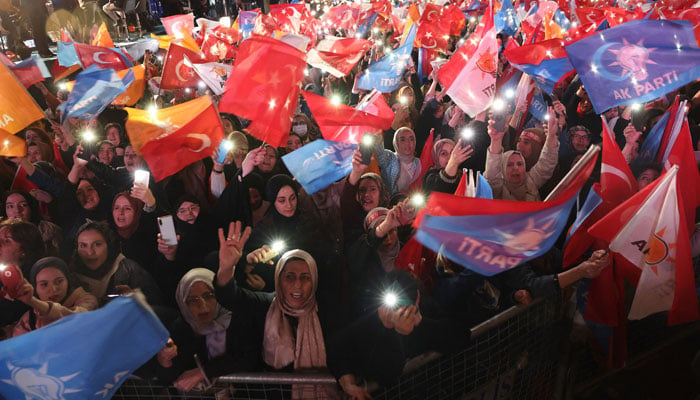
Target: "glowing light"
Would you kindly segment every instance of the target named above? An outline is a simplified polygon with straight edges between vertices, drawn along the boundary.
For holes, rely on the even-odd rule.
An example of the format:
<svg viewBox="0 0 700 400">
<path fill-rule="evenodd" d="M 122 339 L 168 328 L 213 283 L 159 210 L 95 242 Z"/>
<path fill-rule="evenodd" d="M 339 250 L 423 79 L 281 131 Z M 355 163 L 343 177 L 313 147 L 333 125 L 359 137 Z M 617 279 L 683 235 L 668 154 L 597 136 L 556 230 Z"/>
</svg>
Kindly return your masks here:
<svg viewBox="0 0 700 400">
<path fill-rule="evenodd" d="M 151 119 L 153 120 L 157 119 L 157 113 L 158 109 L 156 105 L 154 104 L 152 104 L 147 107 L 147 112 L 148 112 Z"/>
<path fill-rule="evenodd" d="M 549 121 L 550 119 L 550 115 L 548 114 L 547 113 L 544 117 L 545 122 L 546 121 Z"/>
<path fill-rule="evenodd" d="M 310 73 L 308 68 L 305 68 L 304 71 L 303 70 L 305 76 L 309 76 Z"/>
<path fill-rule="evenodd" d="M 276 240 L 278 241 L 274 241 L 271 246 L 271 250 L 275 252 L 276 253 L 278 253 L 282 251 L 286 248 L 286 246 L 285 242 L 281 240 Z"/>
<path fill-rule="evenodd" d="M 392 308 L 396 306 L 398 302 L 398 298 L 395 293 L 391 292 L 389 292 L 385 294 L 384 299 L 384 304 L 389 307 Z"/>
<path fill-rule="evenodd" d="M 272 109 L 275 107 L 276 103 L 274 99 L 271 99 L 269 102 L 269 108 Z"/>
<path fill-rule="evenodd" d="M 404 106 L 408 104 L 408 98 L 405 96 L 400 96 L 399 100 L 400 104 L 404 105 Z"/>
<path fill-rule="evenodd" d="M 553 57 L 553 52 L 552 54 L 551 50 L 547 50 L 546 52 L 546 56 L 551 57 L 549 58 Z"/>
<path fill-rule="evenodd" d="M 89 143 L 94 141 L 96 138 L 95 132 L 89 129 L 86 129 L 82 134 L 81 136 L 83 140 L 84 141 Z"/>
<path fill-rule="evenodd" d="M 68 90 L 67 89 L 67 84 L 64 82 L 62 82 L 58 84 L 58 86 L 59 90 L 64 91 Z"/>
<path fill-rule="evenodd" d="M 469 21 L 469 22 L 473 24 L 474 23 L 476 22 L 476 18 L 472 16 Z"/>
<path fill-rule="evenodd" d="M 511 89 L 513 88 L 508 88 L 505 92 L 505 97 L 510 99 L 515 97 L 515 90 Z"/>
<path fill-rule="evenodd" d="M 234 145 L 234 143 L 230 140 L 225 139 L 222 142 L 223 149 L 227 151 L 227 152 L 233 149 Z"/>
<path fill-rule="evenodd" d="M 3 143 L 5 147 L 9 146 L 10 143 L 9 140 L 5 139 Z"/>
<path fill-rule="evenodd" d="M 198 82 L 198 87 L 201 89 L 205 89 L 206 87 L 206 86 L 205 82 L 201 81 Z"/>
<path fill-rule="evenodd" d="M 191 93 L 191 88 L 186 88 L 185 91 L 185 93 L 189 93 L 187 94 Z"/>
<path fill-rule="evenodd" d="M 472 139 L 474 135 L 474 131 L 473 129 L 469 127 L 466 127 L 461 130 L 460 135 L 463 139 L 468 140 Z"/>
<path fill-rule="evenodd" d="M 593 63 L 591 65 L 591 71 L 596 74 L 598 74 L 598 70 L 597 66 Z"/>
<path fill-rule="evenodd" d="M 341 99 L 339 95 L 332 95 L 331 99 L 331 103 L 335 106 L 337 106 L 341 104 Z"/>
<path fill-rule="evenodd" d="M 379 28 L 375 27 L 373 29 L 372 27 L 372 31 L 374 34 L 378 34 L 379 32 Z"/>
<path fill-rule="evenodd" d="M 499 98 L 498 98 L 494 100 L 492 106 L 493 111 L 494 111 L 498 112 L 504 110 L 506 106 L 506 102 L 503 100 Z"/>
<path fill-rule="evenodd" d="M 163 56 L 161 55 L 159 55 L 156 57 L 159 62 L 163 62 Z"/>
<path fill-rule="evenodd" d="M 365 146 L 372 146 L 374 143 L 374 137 L 370 135 L 364 135 L 362 139 L 362 144 Z"/>
<path fill-rule="evenodd" d="M 634 103 L 631 105 L 631 109 L 636 112 L 641 110 L 642 108 L 642 104 L 640 103 Z"/>
<path fill-rule="evenodd" d="M 411 197 L 409 201 L 413 206 L 417 208 L 425 205 L 425 196 L 421 193 L 416 193 L 411 196 Z"/>
</svg>

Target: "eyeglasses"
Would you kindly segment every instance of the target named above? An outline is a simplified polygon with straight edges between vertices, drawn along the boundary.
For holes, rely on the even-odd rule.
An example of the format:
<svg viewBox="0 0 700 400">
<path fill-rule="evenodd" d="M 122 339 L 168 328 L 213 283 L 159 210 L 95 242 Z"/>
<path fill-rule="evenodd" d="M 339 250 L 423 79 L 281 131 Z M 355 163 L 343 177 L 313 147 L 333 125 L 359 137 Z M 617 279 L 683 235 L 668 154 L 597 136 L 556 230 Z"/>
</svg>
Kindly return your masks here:
<svg viewBox="0 0 700 400">
<path fill-rule="evenodd" d="M 186 298 L 185 302 L 187 306 L 199 305 L 199 304 L 203 303 L 207 303 L 216 299 L 215 293 L 211 292 L 207 292 L 200 296 L 191 296 Z"/>
<path fill-rule="evenodd" d="M 187 213 L 187 212 L 191 212 L 193 213 L 199 211 L 200 207 L 199 205 L 194 205 L 192 206 L 178 209 L 177 214 L 178 215 L 183 215 Z"/>
<path fill-rule="evenodd" d="M 585 141 L 589 139 L 589 135 L 587 134 L 572 134 L 571 136 L 572 140 L 574 140 Z"/>
</svg>

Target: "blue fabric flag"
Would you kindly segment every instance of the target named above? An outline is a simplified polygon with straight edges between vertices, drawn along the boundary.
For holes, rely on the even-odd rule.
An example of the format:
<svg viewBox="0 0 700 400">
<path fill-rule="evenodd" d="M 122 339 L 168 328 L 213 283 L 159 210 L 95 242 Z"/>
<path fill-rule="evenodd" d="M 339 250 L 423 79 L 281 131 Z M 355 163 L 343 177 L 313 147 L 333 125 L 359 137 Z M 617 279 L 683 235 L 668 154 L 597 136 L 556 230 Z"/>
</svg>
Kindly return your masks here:
<svg viewBox="0 0 700 400">
<path fill-rule="evenodd" d="M 42 328 L 20 336 L 0 342 L 0 398 L 11 399 L 67 399 L 109 399 L 129 375 L 153 356 L 166 344 L 169 334 L 154 314 L 132 297 L 120 297 L 98 310 L 70 315 Z"/>
<path fill-rule="evenodd" d="M 63 111 L 62 120 L 75 117 L 88 120 L 94 118 L 100 113 L 115 99 L 121 94 L 125 92 L 127 87 L 135 80 L 133 71 L 129 71 L 122 81 L 113 69 L 101 69 L 96 65 L 91 65 L 89 68 L 81 72 L 76 78 L 75 84 L 66 102 L 62 104 L 59 109 Z"/>
<path fill-rule="evenodd" d="M 548 106 L 544 99 L 541 90 L 536 90 L 531 101 L 529 112 L 533 117 L 542 122 L 546 120 L 545 118 L 547 114 L 547 110 Z"/>
<path fill-rule="evenodd" d="M 239 28 L 241 35 L 244 40 L 250 37 L 254 29 L 255 24 L 255 20 L 257 17 L 258 13 L 253 11 L 241 11 L 238 18 L 239 22 Z"/>
<path fill-rule="evenodd" d="M 683 21 L 653 20 L 635 20 L 608 29 L 566 46 L 566 50 L 587 91 L 596 113 L 600 114 L 614 106 L 650 101 L 692 82 L 700 77 L 700 50 L 696 42 L 692 25 Z"/>
<path fill-rule="evenodd" d="M 371 16 L 358 26 L 355 35 L 356 38 L 365 38 L 366 36 L 369 32 L 371 27 L 375 21 L 378 15 L 377 11 L 371 15 Z"/>
<path fill-rule="evenodd" d="M 80 60 L 76 50 L 72 42 L 65 42 L 59 41 L 58 46 L 57 57 L 59 65 L 63 67 L 69 67 L 76 64 L 80 65 Z"/>
<path fill-rule="evenodd" d="M 567 30 L 571 29 L 571 24 L 570 20 L 566 17 L 566 15 L 561 9 L 557 9 L 554 14 L 554 22 L 559 25 L 562 29 Z"/>
<path fill-rule="evenodd" d="M 436 252 L 440 252 L 448 258 L 473 271 L 486 276 L 491 276 L 516 267 L 525 262 L 546 253 L 554 244 L 567 223 L 567 218 L 577 198 L 571 197 L 567 201 L 532 212 L 512 212 L 494 215 L 447 216 L 447 217 L 424 215 L 415 237 L 425 246 Z"/>
<path fill-rule="evenodd" d="M 602 199 L 592 186 L 583 205 L 577 214 L 576 219 L 571 226 L 567 235 L 565 245 L 582 224 L 583 222 L 587 220 L 599 205 L 602 204 Z"/>
<path fill-rule="evenodd" d="M 387 93 L 396 90 L 401 84 L 401 79 L 407 67 L 410 58 L 417 29 L 415 23 L 411 29 L 404 44 L 395 49 L 394 51 L 372 64 L 364 71 L 360 74 L 357 80 L 356 87 L 360 89 L 369 90 L 377 89 L 380 93 Z"/>
<path fill-rule="evenodd" d="M 346 176 L 351 172 L 353 151 L 358 148 L 356 144 L 329 141 L 320 139 L 311 142 L 292 152 L 282 157 L 284 163 L 290 172 L 303 187 L 309 195 L 325 188 L 332 183 Z"/>
<path fill-rule="evenodd" d="M 532 44 L 529 44 L 507 50 L 505 54 L 513 67 L 531 76 L 537 85 L 545 92 L 551 95 L 557 83 L 574 69 L 563 46 L 564 41 L 560 39 L 551 39 Z"/>
<path fill-rule="evenodd" d="M 643 142 L 638 154 L 638 156 L 634 161 L 635 166 L 655 162 L 658 154 L 666 127 L 670 118 L 670 114 L 671 110 L 668 110 L 658 121 L 653 127 L 646 139 Z"/>
<path fill-rule="evenodd" d="M 491 187 L 485 177 L 484 178 L 479 171 L 477 174 L 477 180 L 475 197 L 480 198 L 489 199 L 493 199 L 493 192 Z"/>
<path fill-rule="evenodd" d="M 504 0 L 500 10 L 494 16 L 494 24 L 497 33 L 502 33 L 509 36 L 513 36 L 517 31 L 520 24 L 519 18 L 514 8 L 511 0 Z"/>
</svg>

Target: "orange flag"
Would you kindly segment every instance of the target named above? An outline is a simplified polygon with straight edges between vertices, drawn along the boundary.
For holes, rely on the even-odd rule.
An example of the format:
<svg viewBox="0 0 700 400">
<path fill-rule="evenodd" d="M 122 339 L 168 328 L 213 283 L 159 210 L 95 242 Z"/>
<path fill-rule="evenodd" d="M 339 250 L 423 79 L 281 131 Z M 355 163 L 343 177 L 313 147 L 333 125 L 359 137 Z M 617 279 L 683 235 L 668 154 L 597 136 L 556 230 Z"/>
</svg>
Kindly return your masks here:
<svg viewBox="0 0 700 400">
<path fill-rule="evenodd" d="M 18 137 L 0 128 L 0 156 L 9 157 L 22 157 L 26 155 L 26 142 L 20 137 Z"/>
<path fill-rule="evenodd" d="M 42 111 L 15 76 L 4 64 L 0 63 L 0 128 L 12 134 L 15 134 L 33 122 L 37 120 L 45 117 Z"/>
<path fill-rule="evenodd" d="M 115 46 L 104 22 L 100 26 L 96 35 L 93 39 L 91 45 L 96 46 L 101 46 L 105 47 L 114 48 Z"/>
<path fill-rule="evenodd" d="M 141 154 L 148 165 L 155 180 L 159 181 L 179 171 L 186 166 L 203 158 L 211 156 L 224 138 L 224 130 L 216 108 L 210 96 L 203 96 L 196 99 L 167 108 L 143 110 L 132 108 L 126 108 L 128 115 L 126 128 L 130 141 L 137 153 Z"/>
</svg>

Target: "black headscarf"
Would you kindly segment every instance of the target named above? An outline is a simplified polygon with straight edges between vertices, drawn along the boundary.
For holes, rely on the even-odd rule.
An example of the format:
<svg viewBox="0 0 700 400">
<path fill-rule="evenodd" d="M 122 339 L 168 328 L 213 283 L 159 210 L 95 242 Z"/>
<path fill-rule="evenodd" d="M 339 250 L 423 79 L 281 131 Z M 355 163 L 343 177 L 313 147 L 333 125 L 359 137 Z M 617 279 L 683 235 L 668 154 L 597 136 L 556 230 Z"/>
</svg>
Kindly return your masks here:
<svg viewBox="0 0 700 400">
<path fill-rule="evenodd" d="M 35 262 L 30 271 L 30 283 L 34 286 L 36 292 L 36 278 L 39 272 L 47 268 L 52 267 L 61 271 L 66 278 L 68 284 L 68 288 L 66 292 L 66 297 L 59 302 L 62 303 L 72 294 L 74 290 L 80 287 L 80 283 L 75 276 L 69 269 L 66 263 L 61 259 L 57 257 L 44 257 Z"/>
</svg>

